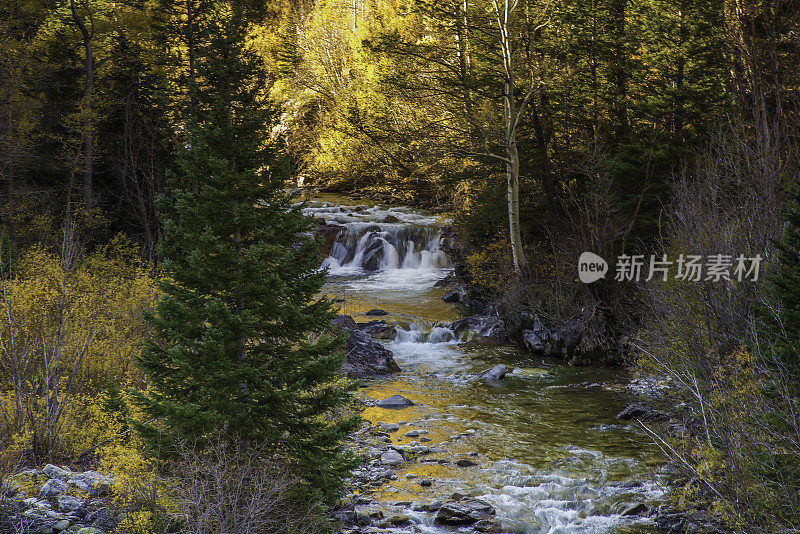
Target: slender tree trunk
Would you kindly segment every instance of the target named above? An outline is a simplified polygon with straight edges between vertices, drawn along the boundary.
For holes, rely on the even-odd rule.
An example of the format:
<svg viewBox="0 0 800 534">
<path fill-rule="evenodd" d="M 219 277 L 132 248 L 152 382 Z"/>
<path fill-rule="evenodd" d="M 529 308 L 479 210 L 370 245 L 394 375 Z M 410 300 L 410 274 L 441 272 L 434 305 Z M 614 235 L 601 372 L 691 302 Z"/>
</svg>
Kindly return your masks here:
<svg viewBox="0 0 800 534">
<path fill-rule="evenodd" d="M 512 45 L 510 35 L 510 18 L 513 8 L 509 6 L 509 0 L 504 0 L 502 15 L 496 4 L 497 20 L 499 26 L 501 41 L 501 49 L 504 62 L 504 117 L 506 125 L 505 138 L 506 152 L 507 194 L 509 230 L 512 258 L 516 272 L 520 272 L 527 266 L 521 239 L 519 211 L 519 156 L 516 141 L 517 115 L 514 88 L 514 70 Z"/>
<path fill-rule="evenodd" d="M 507 166 L 507 186 L 509 221 L 509 229 L 512 253 L 512 257 L 516 271 L 520 273 L 527 265 L 521 240 L 519 205 L 519 157 L 515 139 L 511 141 L 508 151 L 510 162 Z"/>
<path fill-rule="evenodd" d="M 455 12 L 456 34 L 456 48 L 458 57 L 460 82 L 463 89 L 463 101 L 465 113 L 471 119 L 473 114 L 471 93 L 469 85 L 469 77 L 470 61 L 468 48 L 469 44 L 467 33 L 467 4 L 466 0 L 462 3 L 458 0 L 452 4 Z"/>
</svg>

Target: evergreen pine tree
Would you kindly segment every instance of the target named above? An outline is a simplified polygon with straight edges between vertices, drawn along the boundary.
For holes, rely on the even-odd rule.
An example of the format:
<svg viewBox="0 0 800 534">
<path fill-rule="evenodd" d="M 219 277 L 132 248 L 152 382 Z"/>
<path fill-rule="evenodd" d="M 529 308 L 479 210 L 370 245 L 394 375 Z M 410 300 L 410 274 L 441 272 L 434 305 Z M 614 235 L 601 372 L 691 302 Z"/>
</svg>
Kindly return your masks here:
<svg viewBox="0 0 800 534">
<path fill-rule="evenodd" d="M 166 238 L 162 248 L 168 277 L 163 285 L 164 295 L 153 315 L 148 318 L 154 332 L 137 363 L 150 379 L 151 389 L 137 400 L 154 423 L 138 427 L 157 455 L 168 455 L 176 438 L 202 443 L 204 438 L 222 429 L 229 438 L 266 449 L 266 453 L 285 458 L 319 495 L 334 487 L 347 466 L 341 454 L 340 442 L 355 420 L 327 424 L 323 414 L 348 402 L 353 390 L 336 376 L 343 357 L 340 338 L 320 334 L 334 316 L 328 300 L 316 298 L 326 276 L 316 268 L 314 240 L 307 237 L 308 219 L 289 203 L 282 190 L 285 174 L 278 171 L 276 154 L 263 143 L 271 114 L 263 101 L 265 82 L 260 59 L 246 44 L 248 27 L 244 16 L 232 4 L 216 2 L 204 14 L 202 28 L 197 30 L 196 75 L 186 106 L 186 139 L 179 158 L 179 174 L 170 178 L 171 199 L 164 202 Z"/>
<path fill-rule="evenodd" d="M 782 365 L 795 376 L 795 391 L 800 390 L 800 384 L 796 383 L 800 370 L 800 187 L 796 183 L 785 211 L 785 215 L 787 223 L 781 240 L 775 242 L 777 266 L 776 270 L 768 279 L 768 286 L 772 296 L 777 302 L 779 311 L 777 315 L 764 310 L 762 314 L 770 326 L 773 334 L 777 336 L 774 353 Z"/>
</svg>

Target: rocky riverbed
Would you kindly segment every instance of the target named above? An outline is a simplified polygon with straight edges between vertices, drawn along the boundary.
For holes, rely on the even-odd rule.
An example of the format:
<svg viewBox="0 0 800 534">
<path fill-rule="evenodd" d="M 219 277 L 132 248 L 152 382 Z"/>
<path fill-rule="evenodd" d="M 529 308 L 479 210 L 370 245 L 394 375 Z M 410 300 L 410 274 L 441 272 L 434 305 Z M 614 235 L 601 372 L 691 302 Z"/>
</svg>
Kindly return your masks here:
<svg viewBox="0 0 800 534">
<path fill-rule="evenodd" d="M 355 333 L 356 343 L 348 344 L 347 374 L 363 378 L 364 427 L 352 437 L 352 449 L 362 456 L 365 464 L 352 475 L 349 498 L 336 516 L 346 520 L 348 532 L 408 532 L 433 533 L 494 531 L 511 533 L 610 532 L 640 533 L 660 531 L 653 516 L 665 491 L 660 452 L 641 435 L 634 421 L 615 418 L 635 398 L 629 388 L 629 376 L 622 369 L 582 368 L 565 365 L 563 350 L 582 346 L 560 328 L 537 328 L 535 318 L 514 327 L 492 303 L 473 302 L 456 280 L 448 253 L 453 237 L 442 227 L 448 223 L 436 214 L 405 207 L 363 204 L 358 200 L 321 195 L 304 205 L 327 237 L 323 265 L 330 270 L 326 293 L 339 304 L 342 326 Z M 525 347 L 522 335 L 527 334 L 532 344 L 534 332 L 545 350 Z M 358 372 L 364 360 L 381 372 Z"/>
</svg>

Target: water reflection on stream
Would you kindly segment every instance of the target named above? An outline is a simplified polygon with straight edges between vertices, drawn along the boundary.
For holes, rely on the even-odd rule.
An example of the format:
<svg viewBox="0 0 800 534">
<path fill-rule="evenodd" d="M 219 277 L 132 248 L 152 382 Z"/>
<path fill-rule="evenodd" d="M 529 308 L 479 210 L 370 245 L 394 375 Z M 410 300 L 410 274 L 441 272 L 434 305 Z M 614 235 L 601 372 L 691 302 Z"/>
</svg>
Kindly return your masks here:
<svg viewBox="0 0 800 534">
<path fill-rule="evenodd" d="M 447 256 L 439 248 L 440 217 L 406 208 L 366 205 L 342 197 L 318 196 L 308 202 L 305 212 L 345 226 L 326 263 L 331 275 L 325 292 L 342 299 L 341 312 L 361 322 L 376 318 L 362 315 L 374 307 L 390 313 L 380 318 L 397 327 L 398 337 L 386 343 L 403 371 L 392 378 L 365 381 L 363 393 L 377 400 L 399 393 L 418 404 L 398 411 L 369 407 L 362 416 L 373 422 L 407 422 L 392 438 L 394 443 L 407 444 L 420 438 L 403 438 L 403 432 L 416 428 L 427 429 L 428 445 L 447 450 L 424 458 L 470 459 L 479 465 L 459 468 L 452 463 L 410 462 L 397 470 L 398 479 L 376 488 L 369 496 L 386 515 L 404 513 L 418 523 L 412 527 L 396 528 L 396 532 L 448 532 L 432 525 L 432 514 L 412 511 L 407 503 L 441 500 L 456 492 L 477 496 L 493 505 L 504 528 L 509 532 L 538 533 L 585 532 L 654 532 L 652 525 L 645 519 L 620 515 L 632 503 L 659 499 L 663 492 L 653 477 L 661 462 L 657 450 L 626 424 L 613 418 L 630 398 L 625 390 L 628 378 L 622 371 L 567 367 L 554 360 L 534 358 L 509 347 L 457 340 L 446 326 L 460 315 L 457 309 L 441 301 L 444 290 L 433 286 L 452 270 Z M 501 362 L 512 370 L 501 383 L 485 383 L 469 379 L 469 374 L 480 372 Z M 432 487 L 420 487 L 420 478 L 433 479 Z"/>
</svg>

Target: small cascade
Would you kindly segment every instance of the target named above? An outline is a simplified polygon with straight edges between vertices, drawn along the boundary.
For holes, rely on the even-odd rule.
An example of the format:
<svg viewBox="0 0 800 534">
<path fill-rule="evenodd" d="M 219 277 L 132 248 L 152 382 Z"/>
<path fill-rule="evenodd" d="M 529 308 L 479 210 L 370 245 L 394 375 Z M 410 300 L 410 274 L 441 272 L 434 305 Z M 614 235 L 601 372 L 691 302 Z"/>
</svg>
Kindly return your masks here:
<svg viewBox="0 0 800 534">
<path fill-rule="evenodd" d="M 441 371 L 461 367 L 464 362 L 458 353 L 453 350 L 462 342 L 448 324 L 438 323 L 431 323 L 422 320 L 407 324 L 401 324 L 396 327 L 396 338 L 387 345 L 403 363 L 407 367 L 412 367 L 418 369 L 427 369 L 431 371 Z"/>
<path fill-rule="evenodd" d="M 361 269 L 369 271 L 396 269 L 411 269 L 426 270 L 448 268 L 452 265 L 447 255 L 440 247 L 441 231 L 435 228 L 394 226 L 382 227 L 375 225 L 348 224 L 343 229 L 340 235 L 334 243 L 329 256 L 322 267 L 328 267 L 334 272 L 338 269 Z"/>
<path fill-rule="evenodd" d="M 455 333 L 448 325 L 419 323 L 413 323 L 406 326 L 398 326 L 397 331 L 397 335 L 394 341 L 396 343 L 417 343 L 438 344 L 459 342 L 459 340 Z"/>
</svg>

